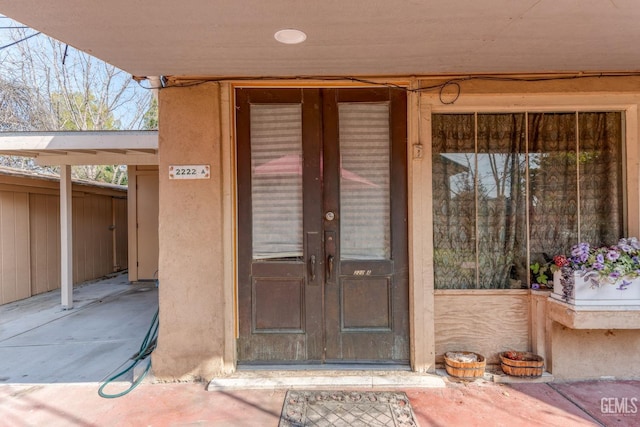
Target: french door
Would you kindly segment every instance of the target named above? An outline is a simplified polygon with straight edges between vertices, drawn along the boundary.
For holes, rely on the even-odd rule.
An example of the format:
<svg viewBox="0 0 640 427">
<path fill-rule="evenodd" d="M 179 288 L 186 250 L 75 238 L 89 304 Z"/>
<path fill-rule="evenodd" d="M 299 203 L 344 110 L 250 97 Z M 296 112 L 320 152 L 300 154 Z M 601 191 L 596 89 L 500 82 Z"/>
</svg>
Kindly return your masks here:
<svg viewBox="0 0 640 427">
<path fill-rule="evenodd" d="M 310 89 L 237 89 L 236 96 L 238 199 L 238 294 L 239 316 L 238 361 L 243 362 L 297 363 L 370 362 L 407 362 L 409 357 L 406 162 L 406 96 L 403 91 L 392 89 Z"/>
</svg>

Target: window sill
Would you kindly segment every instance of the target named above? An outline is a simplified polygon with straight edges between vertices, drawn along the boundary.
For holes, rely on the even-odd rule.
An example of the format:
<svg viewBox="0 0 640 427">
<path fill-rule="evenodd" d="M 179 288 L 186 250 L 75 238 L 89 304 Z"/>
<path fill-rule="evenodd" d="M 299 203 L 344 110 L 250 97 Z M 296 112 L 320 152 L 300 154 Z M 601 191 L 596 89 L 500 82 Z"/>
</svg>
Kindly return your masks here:
<svg viewBox="0 0 640 427">
<path fill-rule="evenodd" d="M 435 295 L 484 295 L 482 296 L 491 295 L 527 295 L 531 292 L 527 289 L 435 289 L 434 292 Z"/>
<path fill-rule="evenodd" d="M 571 329 L 640 329 L 640 306 L 577 306 L 569 304 L 550 298 L 547 301 L 547 314 L 549 318 Z"/>
</svg>

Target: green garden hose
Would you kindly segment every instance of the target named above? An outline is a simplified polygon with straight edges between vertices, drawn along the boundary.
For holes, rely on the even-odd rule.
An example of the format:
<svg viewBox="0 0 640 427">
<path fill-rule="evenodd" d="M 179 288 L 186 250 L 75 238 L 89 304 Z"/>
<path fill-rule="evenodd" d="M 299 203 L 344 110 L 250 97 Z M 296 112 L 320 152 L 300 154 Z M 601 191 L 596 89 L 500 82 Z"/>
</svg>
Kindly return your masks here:
<svg viewBox="0 0 640 427">
<path fill-rule="evenodd" d="M 116 394 L 108 394 L 103 391 L 106 386 L 117 378 L 132 370 L 138 363 L 146 358 L 152 353 L 156 346 L 159 323 L 158 318 L 159 310 L 156 311 L 151 324 L 144 338 L 139 351 L 130 358 L 131 362 L 128 367 L 107 379 L 99 388 L 98 393 L 102 398 L 116 398 L 125 395 L 139 385 L 145 377 L 150 369 L 151 365 L 151 361 L 149 360 L 143 373 L 138 378 L 134 380 L 130 387 L 124 391 Z"/>
</svg>

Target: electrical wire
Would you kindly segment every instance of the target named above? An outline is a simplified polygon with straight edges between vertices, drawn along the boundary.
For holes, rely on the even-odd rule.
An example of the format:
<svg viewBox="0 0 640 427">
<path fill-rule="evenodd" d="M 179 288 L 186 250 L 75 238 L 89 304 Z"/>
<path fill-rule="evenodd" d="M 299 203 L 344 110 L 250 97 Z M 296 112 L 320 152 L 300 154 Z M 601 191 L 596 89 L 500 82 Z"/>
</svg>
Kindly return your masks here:
<svg viewBox="0 0 640 427">
<path fill-rule="evenodd" d="M 115 398 L 123 396 L 127 394 L 139 385 L 146 376 L 150 369 L 151 365 L 151 361 L 149 360 L 143 372 L 132 383 L 127 389 L 121 392 L 113 394 L 107 394 L 104 390 L 111 382 L 129 372 L 140 362 L 148 357 L 156 347 L 157 341 L 157 336 L 159 324 L 158 318 L 159 310 L 156 310 L 155 314 L 138 352 L 130 357 L 131 363 L 123 370 L 105 380 L 98 390 L 98 394 L 104 398 Z M 118 369 L 128 362 L 124 362 Z"/>
<path fill-rule="evenodd" d="M 531 77 L 514 77 L 495 75 L 476 75 L 451 78 L 443 82 L 433 85 L 425 86 L 418 88 L 409 88 L 395 83 L 375 81 L 351 76 L 310 76 L 276 77 L 271 76 L 255 77 L 242 76 L 185 80 L 171 84 L 165 83 L 160 87 L 151 87 L 143 86 L 141 81 L 145 78 L 134 78 L 143 89 L 158 89 L 191 87 L 213 82 L 246 81 L 277 81 L 288 80 L 348 81 L 375 86 L 385 87 L 396 90 L 400 90 L 410 93 L 417 93 L 431 91 L 438 91 L 440 103 L 447 105 L 454 104 L 460 97 L 462 90 L 461 83 L 476 80 L 504 82 L 537 82 L 567 80 L 593 78 L 640 77 L 640 72 L 625 72 L 617 73 L 600 72 L 598 73 L 582 73 L 567 75 Z M 451 100 L 446 100 L 445 91 L 448 87 L 455 89 L 451 95 Z"/>
<path fill-rule="evenodd" d="M 37 32 L 24 38 L 9 44 L 2 46 L 0 46 L 0 50 L 3 50 L 7 48 L 15 45 L 25 41 L 40 34 L 41 34 L 41 32 Z"/>
</svg>

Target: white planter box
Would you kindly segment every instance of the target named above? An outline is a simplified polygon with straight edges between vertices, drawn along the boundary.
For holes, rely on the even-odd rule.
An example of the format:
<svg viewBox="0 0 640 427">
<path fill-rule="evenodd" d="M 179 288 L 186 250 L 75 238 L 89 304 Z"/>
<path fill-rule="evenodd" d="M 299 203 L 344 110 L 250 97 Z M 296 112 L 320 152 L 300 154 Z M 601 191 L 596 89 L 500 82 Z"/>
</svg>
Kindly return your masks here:
<svg viewBox="0 0 640 427">
<path fill-rule="evenodd" d="M 560 281 L 561 272 L 557 270 L 554 274 L 554 290 L 551 297 L 560 301 L 567 302 L 570 304 L 589 306 L 640 306 L 640 278 L 633 279 L 631 284 L 623 290 L 619 290 L 619 285 L 605 284 L 595 287 L 584 281 L 582 277 L 574 274 L 574 289 L 568 301 L 563 300 L 563 287 Z"/>
</svg>

